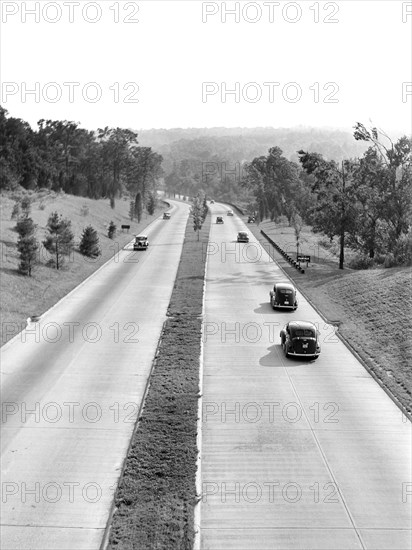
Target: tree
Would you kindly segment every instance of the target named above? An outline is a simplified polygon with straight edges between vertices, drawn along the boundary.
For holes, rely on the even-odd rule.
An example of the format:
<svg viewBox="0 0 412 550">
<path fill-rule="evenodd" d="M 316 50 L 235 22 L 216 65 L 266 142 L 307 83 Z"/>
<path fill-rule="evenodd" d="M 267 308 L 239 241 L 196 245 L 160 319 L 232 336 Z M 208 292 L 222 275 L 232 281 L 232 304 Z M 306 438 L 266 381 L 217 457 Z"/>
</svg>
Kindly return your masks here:
<svg viewBox="0 0 412 550">
<path fill-rule="evenodd" d="M 113 221 L 111 221 L 108 228 L 108 237 L 111 239 L 113 239 L 116 233 L 117 228 Z"/>
<path fill-rule="evenodd" d="M 139 192 L 138 192 L 135 199 L 135 215 L 137 219 L 138 223 L 140 223 L 142 215 L 143 210 L 142 199 L 142 194 Z"/>
<path fill-rule="evenodd" d="M 208 212 L 208 208 L 206 194 L 203 199 L 202 208 L 202 224 L 206 218 Z"/>
<path fill-rule="evenodd" d="M 130 152 L 126 176 L 126 186 L 131 195 L 135 197 L 136 206 L 139 200 L 144 204 L 149 193 L 155 192 L 155 187 L 158 180 L 163 174 L 162 163 L 162 156 L 155 152 L 149 147 L 139 147 L 131 148 Z M 140 199 L 137 198 L 140 193 Z"/>
<path fill-rule="evenodd" d="M 371 147 L 366 152 L 361 162 L 361 169 L 358 174 L 361 179 L 363 185 L 371 185 L 371 181 L 377 195 L 376 208 L 377 212 L 372 215 L 372 224 L 374 219 L 380 217 L 384 219 L 388 227 L 392 247 L 398 240 L 402 234 L 406 234 L 410 225 L 410 220 L 412 201 L 412 143 L 410 138 L 403 136 L 395 144 L 384 131 L 375 128 L 367 129 L 364 125 L 358 122 L 355 126 L 354 136 L 356 140 L 371 143 Z"/>
<path fill-rule="evenodd" d="M 155 211 L 157 204 L 157 197 L 155 193 L 153 191 L 149 193 L 149 194 L 146 207 L 149 214 L 149 215 L 153 215 Z"/>
<path fill-rule="evenodd" d="M 121 190 L 123 181 L 126 182 L 126 175 L 130 161 L 133 149 L 136 148 L 138 143 L 137 138 L 138 134 L 128 129 L 116 128 L 110 128 L 106 127 L 98 130 L 98 138 L 102 146 L 103 163 L 111 176 L 108 192 L 111 207 L 115 208 L 115 197 Z"/>
<path fill-rule="evenodd" d="M 133 199 L 131 202 L 130 200 L 129 210 L 129 214 L 130 220 L 134 220 L 136 216 L 135 209 L 135 202 Z"/>
<path fill-rule="evenodd" d="M 299 214 L 295 213 L 292 221 L 295 233 L 296 239 L 297 251 L 297 255 L 299 255 L 299 247 L 300 241 L 299 243 L 300 235 L 301 231 L 303 227 L 303 222 L 301 217 Z"/>
<path fill-rule="evenodd" d="M 29 217 L 31 212 L 31 199 L 28 195 L 24 195 L 20 203 L 22 214 L 25 217 Z"/>
<path fill-rule="evenodd" d="M 35 237 L 35 231 L 36 227 L 32 219 L 26 216 L 17 223 L 16 227 L 19 237 L 17 244 L 17 249 L 20 255 L 19 271 L 25 275 L 31 276 L 33 267 L 36 261 L 38 247 L 38 243 Z"/>
<path fill-rule="evenodd" d="M 67 219 L 63 219 L 56 211 L 49 216 L 47 224 L 48 234 L 43 242 L 43 244 L 47 251 L 54 256 L 54 262 L 56 269 L 60 268 L 64 261 L 64 257 L 70 254 L 74 246 L 74 236 L 71 230 L 71 221 Z"/>
<path fill-rule="evenodd" d="M 203 202 L 201 197 L 197 196 L 193 199 L 193 203 L 191 209 L 191 213 L 193 221 L 193 225 L 194 229 L 197 233 L 197 241 L 200 237 L 199 231 L 201 230 L 204 219 L 203 214 Z"/>
<path fill-rule="evenodd" d="M 99 238 L 96 230 L 90 225 L 84 229 L 79 247 L 79 252 L 83 255 L 94 258 L 100 256 L 101 252 L 99 245 Z"/>
<path fill-rule="evenodd" d="M 314 207 L 315 213 L 313 230 L 322 231 L 331 238 L 335 235 L 339 235 L 340 243 L 339 269 L 343 269 L 345 240 L 346 234 L 354 225 L 356 217 L 354 187 L 355 187 L 353 174 L 357 164 L 351 160 L 342 161 L 340 169 L 336 161 L 327 161 L 317 153 L 310 153 L 300 150 L 298 153 L 303 169 L 314 176 L 314 182 L 311 189 L 316 193 L 317 201 Z"/>
<path fill-rule="evenodd" d="M 245 164 L 243 172 L 242 186 L 252 191 L 255 197 L 259 213 L 260 220 L 269 217 L 272 221 L 278 216 L 282 214 L 286 214 L 290 223 L 294 213 L 297 209 L 295 203 L 299 203 L 299 191 L 302 187 L 299 181 L 299 168 L 295 163 L 291 162 L 282 155 L 282 150 L 278 147 L 271 147 L 268 155 L 255 158 L 251 163 Z"/>
</svg>

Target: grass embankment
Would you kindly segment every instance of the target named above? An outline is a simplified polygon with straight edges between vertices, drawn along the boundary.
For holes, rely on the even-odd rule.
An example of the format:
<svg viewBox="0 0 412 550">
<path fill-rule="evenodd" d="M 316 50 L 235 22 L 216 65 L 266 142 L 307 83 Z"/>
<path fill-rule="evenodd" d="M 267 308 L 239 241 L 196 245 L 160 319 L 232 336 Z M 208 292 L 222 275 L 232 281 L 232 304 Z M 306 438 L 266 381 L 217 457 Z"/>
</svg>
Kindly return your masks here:
<svg viewBox="0 0 412 550">
<path fill-rule="evenodd" d="M 411 324 L 412 298 L 410 290 L 411 272 L 410 267 L 403 267 L 358 271 L 346 268 L 342 270 L 338 270 L 338 259 L 334 253 L 337 249 L 328 250 L 318 245 L 319 235 L 314 234 L 306 227 L 301 236 L 301 253 L 311 255 L 312 262 L 305 269 L 305 274 L 300 274 L 274 250 L 274 257 L 287 274 L 293 279 L 297 286 L 313 303 L 329 322 L 338 326 L 338 332 L 359 355 L 365 364 L 410 414 L 412 411 L 412 344 L 410 328 Z M 292 254 L 296 251 L 295 238 L 293 228 L 269 222 L 264 222 L 257 226 L 250 225 L 251 229 L 267 247 L 268 243 L 260 234 L 260 228 L 283 248 Z"/>
<path fill-rule="evenodd" d="M 122 550 L 155 548 L 184 550 L 192 548 L 194 537 L 194 507 L 196 503 L 196 470 L 197 450 L 196 446 L 199 387 L 199 360 L 201 348 L 201 322 L 205 262 L 204 245 L 208 240 L 210 225 L 210 215 L 200 233 L 199 243 L 189 218 L 177 276 L 168 311 L 169 318 L 165 323 L 144 406 L 125 464 L 124 471 L 115 499 L 116 510 L 112 522 L 108 548 Z"/>
<path fill-rule="evenodd" d="M 31 216 L 37 226 L 36 238 L 41 242 L 45 237 L 47 220 L 50 214 L 56 211 L 72 221 L 72 229 L 75 236 L 75 242 L 79 242 L 84 228 L 88 225 L 92 225 L 98 233 L 100 246 L 102 254 L 96 259 L 88 259 L 76 251 L 66 259 L 63 269 L 57 270 L 46 265 L 50 257 L 44 248 L 40 248 L 39 255 L 40 263 L 35 266 L 32 277 L 24 276 L 17 271 L 19 260 L 16 246 L 18 235 L 15 230 L 16 220 L 10 220 L 14 203 L 9 194 L 1 194 L 1 222 L 0 229 L 2 253 L 0 270 L 2 282 L 0 294 L 1 301 L 0 312 L 2 323 L 1 345 L 23 329 L 29 316 L 41 314 L 52 306 L 119 251 L 127 243 L 166 208 L 165 204 L 160 202 L 155 214 L 151 216 L 144 214 L 140 224 L 129 219 L 129 201 L 121 200 L 116 201 L 115 210 L 111 209 L 108 200 L 95 200 L 71 195 L 42 192 L 32 194 L 32 205 Z M 112 219 L 118 229 L 114 239 L 107 238 L 107 226 Z M 131 225 L 129 233 L 121 231 L 121 225 Z"/>
</svg>

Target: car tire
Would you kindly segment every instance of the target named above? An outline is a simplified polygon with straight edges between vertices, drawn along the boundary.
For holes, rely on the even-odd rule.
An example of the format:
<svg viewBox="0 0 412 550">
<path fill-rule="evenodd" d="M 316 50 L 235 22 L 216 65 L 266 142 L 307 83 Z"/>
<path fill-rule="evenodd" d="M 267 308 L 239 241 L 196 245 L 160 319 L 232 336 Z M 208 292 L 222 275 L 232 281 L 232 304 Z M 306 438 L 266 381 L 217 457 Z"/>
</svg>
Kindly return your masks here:
<svg viewBox="0 0 412 550">
<path fill-rule="evenodd" d="M 286 348 L 286 344 L 284 341 L 283 346 L 283 350 L 286 358 L 289 358 L 289 353 L 288 353 Z"/>
</svg>

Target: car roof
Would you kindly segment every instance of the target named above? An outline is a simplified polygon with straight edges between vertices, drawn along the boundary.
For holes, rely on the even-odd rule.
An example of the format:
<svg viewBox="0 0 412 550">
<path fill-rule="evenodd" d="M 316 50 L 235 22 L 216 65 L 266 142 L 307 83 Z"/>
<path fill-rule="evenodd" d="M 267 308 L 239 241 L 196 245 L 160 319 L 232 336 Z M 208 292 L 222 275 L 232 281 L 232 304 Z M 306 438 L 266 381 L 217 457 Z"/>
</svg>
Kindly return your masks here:
<svg viewBox="0 0 412 550">
<path fill-rule="evenodd" d="M 286 282 L 279 282 L 274 285 L 278 288 L 283 288 L 287 289 L 296 290 L 293 284 Z"/>
<path fill-rule="evenodd" d="M 312 323 L 308 321 L 290 321 L 288 324 L 290 328 L 295 329 L 309 329 L 316 330 L 316 326 Z"/>
<path fill-rule="evenodd" d="M 241 235 L 242 234 L 243 235 L 247 235 L 247 232 L 245 231 L 239 231 L 238 234 Z"/>
<path fill-rule="evenodd" d="M 136 235 L 136 238 L 143 239 L 147 239 L 147 235 Z"/>
</svg>

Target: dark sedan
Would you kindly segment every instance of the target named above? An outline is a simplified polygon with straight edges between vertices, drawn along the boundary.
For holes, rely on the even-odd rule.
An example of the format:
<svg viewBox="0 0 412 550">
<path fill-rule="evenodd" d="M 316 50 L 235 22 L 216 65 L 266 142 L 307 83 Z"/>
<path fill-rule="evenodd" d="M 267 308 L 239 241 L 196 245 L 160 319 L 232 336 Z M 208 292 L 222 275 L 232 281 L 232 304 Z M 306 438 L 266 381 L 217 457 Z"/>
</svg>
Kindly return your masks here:
<svg viewBox="0 0 412 550">
<path fill-rule="evenodd" d="M 280 332 L 281 344 L 286 357 L 294 356 L 301 357 L 308 357 L 314 359 L 318 358 L 321 350 L 319 340 L 319 331 L 313 323 L 306 321 L 291 321 L 286 324 Z"/>
<path fill-rule="evenodd" d="M 237 242 L 243 242 L 248 243 L 249 241 L 249 237 L 247 232 L 239 231 L 237 237 Z"/>
<path fill-rule="evenodd" d="M 298 306 L 297 293 L 296 288 L 292 284 L 285 282 L 280 282 L 275 284 L 273 289 L 270 293 L 270 302 L 273 309 L 280 308 L 296 310 Z"/>
</svg>

